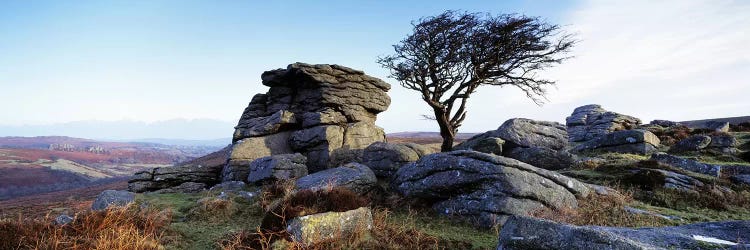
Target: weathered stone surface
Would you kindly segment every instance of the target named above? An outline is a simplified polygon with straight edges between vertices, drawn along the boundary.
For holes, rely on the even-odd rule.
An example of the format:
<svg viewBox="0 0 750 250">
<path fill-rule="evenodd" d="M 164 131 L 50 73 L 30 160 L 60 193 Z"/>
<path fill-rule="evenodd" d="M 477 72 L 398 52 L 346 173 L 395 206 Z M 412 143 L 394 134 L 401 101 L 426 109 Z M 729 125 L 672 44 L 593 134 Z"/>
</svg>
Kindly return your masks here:
<svg viewBox="0 0 750 250">
<path fill-rule="evenodd" d="M 276 133 L 282 130 L 287 130 L 298 126 L 296 117 L 294 113 L 284 110 L 280 110 L 270 116 L 253 118 L 242 120 L 240 122 L 235 128 L 234 138 L 244 138 L 260 136 Z"/>
<path fill-rule="evenodd" d="M 704 128 L 717 132 L 721 133 L 725 133 L 729 132 L 730 125 L 729 122 L 711 121 L 709 121 L 704 124 Z"/>
<path fill-rule="evenodd" d="M 319 125 L 330 125 L 343 124 L 347 123 L 346 117 L 342 114 L 334 110 L 330 109 L 325 109 L 319 112 L 307 112 L 302 114 L 302 127 L 309 127 Z"/>
<path fill-rule="evenodd" d="M 367 166 L 379 177 L 389 177 L 402 166 L 408 163 L 416 161 L 423 156 L 432 153 L 431 149 L 421 145 L 412 143 L 394 143 L 376 142 L 364 149 L 362 163 Z"/>
<path fill-rule="evenodd" d="M 739 221 L 711 222 L 669 227 L 633 228 L 589 226 L 576 226 L 528 217 L 514 216 L 504 224 L 499 236 L 498 250 L 529 249 L 724 249 L 728 248 L 741 249 L 750 246 L 742 242 L 747 242 L 743 235 L 750 235 L 750 221 Z"/>
<path fill-rule="evenodd" d="M 167 188 L 160 189 L 153 192 L 154 193 L 198 193 L 202 191 L 206 190 L 206 184 L 204 183 L 189 182 L 185 182 L 176 186 Z"/>
<path fill-rule="evenodd" d="M 264 85 L 270 87 L 267 93 L 255 95 L 243 113 L 234 133 L 235 147 L 222 176 L 222 181 L 246 180 L 249 163 L 257 158 L 279 154 L 300 153 L 307 157 L 308 172 L 315 172 L 350 162 L 361 161 L 363 149 L 374 142 L 386 140 L 384 130 L 374 125 L 377 114 L 386 110 L 390 103 L 390 99 L 386 93 L 391 86 L 379 79 L 366 75 L 360 71 L 337 65 L 293 63 L 286 68 L 264 72 L 261 77 Z"/>
<path fill-rule="evenodd" d="M 405 165 L 396 172 L 392 184 L 403 196 L 437 201 L 432 208 L 443 214 L 454 215 L 477 221 L 479 226 L 488 227 L 502 223 L 510 214 L 527 214 L 538 209 L 551 208 L 556 209 L 577 207 L 576 197 L 586 197 L 590 191 L 588 187 L 574 179 L 512 159 L 473 151 L 454 151 L 446 153 L 438 153 L 425 156 L 416 162 Z"/>
<path fill-rule="evenodd" d="M 329 162 L 335 149 L 339 149 L 343 146 L 344 134 L 344 128 L 336 125 L 330 125 L 326 126 L 319 126 L 301 130 L 294 131 L 289 141 L 291 148 L 297 152 L 302 152 L 308 159 L 307 165 L 310 172 L 316 172 L 329 167 Z"/>
<path fill-rule="evenodd" d="M 372 214 L 370 209 L 366 207 L 360 208 L 343 212 L 330 212 L 308 215 L 291 219 L 287 224 L 286 231 L 289 233 L 293 240 L 309 246 L 318 242 L 334 239 L 346 239 L 355 233 L 359 233 L 369 231 L 372 227 Z"/>
<path fill-rule="evenodd" d="M 324 170 L 302 177 L 296 181 L 296 188 L 299 190 L 308 189 L 313 191 L 336 187 L 343 187 L 359 194 L 366 194 L 376 186 L 377 179 L 373 171 L 364 165 L 356 163 L 350 163 L 343 166 Z"/>
<path fill-rule="evenodd" d="M 721 175 L 721 166 L 702 163 L 692 160 L 670 155 L 665 153 L 656 153 L 652 154 L 650 159 L 666 165 L 694 172 L 708 175 L 718 177 Z"/>
<path fill-rule="evenodd" d="M 576 108 L 570 116 L 566 118 L 567 131 L 570 141 L 575 142 L 586 141 L 617 131 L 634 129 L 641 123 L 640 119 L 633 117 L 617 113 L 604 110 L 600 105 L 592 104 Z"/>
<path fill-rule="evenodd" d="M 671 147 L 669 151 L 674 153 L 689 152 L 694 152 L 702 150 L 707 147 L 711 142 L 711 137 L 703 135 L 694 135 L 682 140 L 681 140 Z"/>
<path fill-rule="evenodd" d="M 255 160 L 250 163 L 249 174 L 247 181 L 250 183 L 259 184 L 265 182 L 273 182 L 279 180 L 287 180 L 299 178 L 308 174 L 306 163 L 306 157 L 298 153 L 293 154 L 282 154 L 263 157 Z"/>
<path fill-rule="evenodd" d="M 238 141 L 233 144 L 228 164 L 223 169 L 221 175 L 222 182 L 231 181 L 246 181 L 249 174 L 250 163 L 254 160 L 259 158 L 277 154 L 288 154 L 294 152 L 288 142 L 293 133 L 289 132 L 282 132 L 280 133 L 265 136 L 248 138 Z"/>
<path fill-rule="evenodd" d="M 135 199 L 135 193 L 130 192 L 126 191 L 114 190 L 105 190 L 97 196 L 95 200 L 92 205 L 92 210 L 104 210 L 110 207 L 114 207 L 125 206 L 134 201 Z"/>
<path fill-rule="evenodd" d="M 568 143 L 568 135 L 565 126 L 556 122 L 538 121 L 522 118 L 516 118 L 505 121 L 498 129 L 497 132 L 498 137 L 504 139 L 506 144 L 510 144 L 515 147 L 541 147 L 559 150 L 565 148 Z"/>
<path fill-rule="evenodd" d="M 557 151 L 549 148 L 537 147 L 533 147 L 531 148 L 514 148 L 505 154 L 506 157 L 512 158 L 531 165 L 537 167 L 550 170 L 557 170 L 572 167 L 578 161 L 576 156 L 566 151 Z"/>
<path fill-rule="evenodd" d="M 597 137 L 576 146 L 572 151 L 582 151 L 599 150 L 609 152 L 629 153 L 640 154 L 647 154 L 655 151 L 660 142 L 657 136 L 650 132 L 645 130 L 636 129 L 634 130 L 628 130 L 618 131 Z"/>
</svg>

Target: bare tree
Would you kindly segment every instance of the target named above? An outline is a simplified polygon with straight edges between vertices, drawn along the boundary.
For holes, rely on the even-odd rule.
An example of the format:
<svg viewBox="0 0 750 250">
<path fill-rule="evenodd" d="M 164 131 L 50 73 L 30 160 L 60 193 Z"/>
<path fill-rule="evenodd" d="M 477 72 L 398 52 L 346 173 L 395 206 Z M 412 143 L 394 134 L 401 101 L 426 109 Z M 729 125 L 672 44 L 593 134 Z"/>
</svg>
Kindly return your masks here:
<svg viewBox="0 0 750 250">
<path fill-rule="evenodd" d="M 378 63 L 391 71 L 390 77 L 395 78 L 404 87 L 421 93 L 421 98 L 434 110 L 434 117 L 428 117 L 437 121 L 443 140 L 441 150 L 445 152 L 452 149 L 455 136 L 467 113 L 467 101 L 480 85 L 504 86 L 509 85 L 521 89 L 534 103 L 541 104 L 545 94 L 544 86 L 555 84 L 552 80 L 541 79 L 536 76 L 537 72 L 568 59 L 566 55 L 576 42 L 571 35 L 561 31 L 559 26 L 546 23 L 538 18 L 512 14 L 506 14 L 495 16 L 479 13 L 462 13 L 454 11 L 447 11 L 439 15 L 424 18 L 412 23 L 413 29 L 412 33 L 394 47 L 395 54 L 378 58 Z"/>
</svg>

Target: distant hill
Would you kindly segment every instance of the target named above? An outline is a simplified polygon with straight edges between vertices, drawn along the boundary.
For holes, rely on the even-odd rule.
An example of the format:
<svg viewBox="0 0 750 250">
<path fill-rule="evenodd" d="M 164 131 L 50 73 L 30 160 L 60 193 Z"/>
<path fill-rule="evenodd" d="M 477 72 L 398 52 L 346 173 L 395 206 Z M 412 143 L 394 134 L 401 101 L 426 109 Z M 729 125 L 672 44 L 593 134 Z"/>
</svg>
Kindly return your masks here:
<svg viewBox="0 0 750 250">
<path fill-rule="evenodd" d="M 225 147 L 228 143 L 218 146 L 168 145 L 150 142 L 112 142 L 61 136 L 43 136 L 39 137 L 0 137 L 0 200 L 9 198 L 89 186 L 104 183 L 108 183 L 113 180 L 127 178 L 137 171 L 156 167 L 167 166 L 190 161 L 208 154 L 216 157 L 222 154 L 209 154 Z M 217 159 L 212 162 L 224 159 Z"/>
<path fill-rule="evenodd" d="M 689 121 L 685 121 L 679 122 L 689 127 L 694 128 L 699 128 L 704 126 L 706 122 L 714 121 L 723 122 L 728 122 L 733 125 L 736 125 L 740 123 L 746 122 L 750 122 L 750 116 L 743 116 L 739 117 L 718 118 L 710 119 L 697 120 Z"/>
<path fill-rule="evenodd" d="M 0 125 L 0 136 L 22 136 L 29 137 L 38 136 L 61 135 L 83 138 L 90 138 L 101 140 L 132 141 L 143 138 L 158 138 L 188 140 L 213 140 L 217 138 L 225 138 L 233 133 L 235 124 L 231 122 L 211 119 L 175 119 L 150 123 L 138 121 L 80 121 L 56 124 L 38 125 Z"/>
</svg>

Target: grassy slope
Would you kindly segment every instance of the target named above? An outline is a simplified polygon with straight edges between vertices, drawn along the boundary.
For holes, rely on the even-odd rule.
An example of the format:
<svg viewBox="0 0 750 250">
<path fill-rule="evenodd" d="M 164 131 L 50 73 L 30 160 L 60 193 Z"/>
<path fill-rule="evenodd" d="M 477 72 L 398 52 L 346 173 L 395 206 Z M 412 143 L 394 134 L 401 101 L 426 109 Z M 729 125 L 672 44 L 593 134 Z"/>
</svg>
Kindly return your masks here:
<svg viewBox="0 0 750 250">
<path fill-rule="evenodd" d="M 173 213 L 173 219 L 165 239 L 166 249 L 209 249 L 218 247 L 217 243 L 235 233 L 243 231 L 250 232 L 255 232 L 260 225 L 263 213 L 258 202 L 254 200 L 250 201 L 237 197 L 231 199 L 230 205 L 219 208 L 214 207 L 207 209 L 197 201 L 204 199 L 211 200 L 216 194 L 205 192 L 201 194 L 147 194 L 138 196 L 138 202 L 146 203 L 161 209 L 171 209 Z M 439 217 L 406 211 L 387 211 L 386 223 L 405 230 L 413 229 L 425 235 L 437 238 L 441 242 L 445 242 L 454 245 L 476 249 L 493 249 L 497 243 L 497 232 L 493 230 L 478 230 L 465 223 L 457 223 L 446 218 Z M 383 209 L 377 212 L 385 212 Z"/>
</svg>

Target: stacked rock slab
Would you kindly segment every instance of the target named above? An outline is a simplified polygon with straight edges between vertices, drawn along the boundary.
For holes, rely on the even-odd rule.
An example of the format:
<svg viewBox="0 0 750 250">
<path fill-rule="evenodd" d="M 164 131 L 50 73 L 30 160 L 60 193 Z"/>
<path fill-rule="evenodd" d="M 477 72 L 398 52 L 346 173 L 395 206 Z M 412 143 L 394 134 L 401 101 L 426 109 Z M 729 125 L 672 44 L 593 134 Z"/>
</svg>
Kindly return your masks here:
<svg viewBox="0 0 750 250">
<path fill-rule="evenodd" d="M 615 131 L 626 130 L 636 128 L 641 123 L 640 119 L 633 117 L 605 110 L 600 105 L 592 104 L 576 108 L 570 116 L 566 118 L 567 131 L 571 142 L 576 142 L 587 141 Z"/>
<path fill-rule="evenodd" d="M 577 208 L 577 197 L 587 197 L 590 191 L 589 187 L 574 179 L 509 158 L 473 151 L 451 151 L 453 152 L 430 154 L 413 163 L 404 166 L 397 171 L 393 178 L 392 184 L 404 197 L 419 198 L 434 202 L 433 209 L 442 214 L 459 217 L 476 222 L 479 226 L 488 227 L 503 223 L 509 215 L 527 215 L 541 209 Z"/>
<path fill-rule="evenodd" d="M 360 71 L 337 65 L 294 63 L 285 68 L 262 73 L 262 84 L 269 87 L 268 93 L 255 95 L 243 113 L 235 129 L 232 153 L 222 176 L 222 181 L 247 180 L 242 169 L 247 169 L 252 161 L 258 158 L 277 154 L 300 153 L 307 157 L 307 164 L 309 172 L 315 172 L 348 162 L 359 160 L 363 149 L 374 142 L 385 140 L 384 130 L 374 125 L 377 114 L 387 109 L 390 104 L 390 99 L 386 92 L 390 89 L 390 85 L 377 78 L 369 76 Z"/>
</svg>

